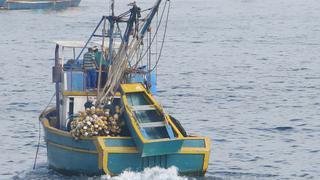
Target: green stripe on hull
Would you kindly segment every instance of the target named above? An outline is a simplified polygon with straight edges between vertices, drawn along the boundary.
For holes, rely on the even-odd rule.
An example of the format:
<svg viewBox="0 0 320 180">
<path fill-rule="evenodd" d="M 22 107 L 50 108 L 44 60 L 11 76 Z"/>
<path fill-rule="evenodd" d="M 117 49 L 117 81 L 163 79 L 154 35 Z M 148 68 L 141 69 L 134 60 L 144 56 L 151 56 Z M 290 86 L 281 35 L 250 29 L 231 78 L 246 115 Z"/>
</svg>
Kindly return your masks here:
<svg viewBox="0 0 320 180">
<path fill-rule="evenodd" d="M 168 141 L 158 142 L 144 143 L 142 147 L 143 147 L 142 157 L 151 156 L 162 155 L 175 153 L 180 150 L 181 146 L 183 142 L 182 140 L 172 140 Z"/>
<path fill-rule="evenodd" d="M 105 145 L 109 147 L 136 147 L 136 146 L 132 139 L 131 138 L 129 139 L 105 139 Z"/>
<path fill-rule="evenodd" d="M 198 147 L 205 148 L 205 143 L 204 139 L 196 139 L 192 140 L 194 139 L 191 140 L 187 139 L 186 141 L 185 139 L 182 145 L 182 147 Z"/>
</svg>

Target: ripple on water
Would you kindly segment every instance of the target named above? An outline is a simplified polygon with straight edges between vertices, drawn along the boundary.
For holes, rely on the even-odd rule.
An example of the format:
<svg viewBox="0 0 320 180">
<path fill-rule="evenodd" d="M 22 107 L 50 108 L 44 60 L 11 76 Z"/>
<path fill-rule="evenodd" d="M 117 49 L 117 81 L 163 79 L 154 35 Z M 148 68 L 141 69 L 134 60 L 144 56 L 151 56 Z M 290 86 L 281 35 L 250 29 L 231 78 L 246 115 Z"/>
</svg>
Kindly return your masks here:
<svg viewBox="0 0 320 180">
<path fill-rule="evenodd" d="M 249 128 L 249 129 L 261 131 L 270 132 L 276 132 L 274 133 L 279 132 L 289 132 L 293 130 L 294 130 L 294 128 L 289 126 L 278 126 L 280 127 L 268 128 Z"/>
<path fill-rule="evenodd" d="M 266 177 L 271 178 L 275 178 L 279 175 L 272 174 L 269 174 L 265 173 L 267 174 L 251 173 L 242 172 L 230 171 L 217 171 L 214 174 L 214 175 L 218 175 L 224 177 L 230 177 L 236 179 L 243 179 L 241 178 L 245 179 L 247 178 L 251 179 L 268 178 Z"/>
<path fill-rule="evenodd" d="M 293 119 L 288 120 L 294 122 L 299 121 L 303 121 L 303 119 L 295 118 Z"/>
<path fill-rule="evenodd" d="M 289 131 L 295 129 L 293 127 L 287 126 L 281 126 L 273 128 L 274 130 L 281 131 Z"/>
</svg>

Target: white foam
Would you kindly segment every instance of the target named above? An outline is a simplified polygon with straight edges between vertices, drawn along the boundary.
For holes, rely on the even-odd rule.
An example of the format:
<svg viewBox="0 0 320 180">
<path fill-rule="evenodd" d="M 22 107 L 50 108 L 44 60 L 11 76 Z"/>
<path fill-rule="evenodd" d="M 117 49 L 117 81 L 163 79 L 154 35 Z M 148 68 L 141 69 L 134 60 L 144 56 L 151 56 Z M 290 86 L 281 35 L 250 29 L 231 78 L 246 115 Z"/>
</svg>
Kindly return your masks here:
<svg viewBox="0 0 320 180">
<path fill-rule="evenodd" d="M 175 167 L 171 167 L 167 169 L 162 168 L 158 167 L 154 167 L 152 168 L 146 168 L 144 171 L 140 172 L 136 172 L 128 170 L 125 171 L 118 176 L 115 177 L 111 177 L 108 175 L 101 176 L 101 179 L 110 180 L 187 180 L 187 178 L 182 176 L 179 176 L 178 173 L 178 169 Z"/>
</svg>

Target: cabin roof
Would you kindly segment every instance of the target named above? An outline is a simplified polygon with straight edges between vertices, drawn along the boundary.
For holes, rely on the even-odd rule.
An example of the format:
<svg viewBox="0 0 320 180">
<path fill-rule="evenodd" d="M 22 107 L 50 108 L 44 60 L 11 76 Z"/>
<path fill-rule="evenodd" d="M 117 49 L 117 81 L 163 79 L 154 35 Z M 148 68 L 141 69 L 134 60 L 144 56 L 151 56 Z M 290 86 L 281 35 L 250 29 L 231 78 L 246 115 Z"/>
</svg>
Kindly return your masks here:
<svg viewBox="0 0 320 180">
<path fill-rule="evenodd" d="M 54 41 L 57 45 L 69 48 L 81 48 L 85 47 L 86 42 L 84 41 L 67 41 L 63 40 L 65 41 Z M 87 47 L 92 47 L 94 46 L 101 47 L 102 43 L 103 42 L 90 42 Z M 118 48 L 120 47 L 120 43 L 119 42 L 115 42 L 114 44 L 114 48 Z M 104 44 L 104 47 L 108 48 L 109 46 L 109 42 L 107 39 Z"/>
</svg>

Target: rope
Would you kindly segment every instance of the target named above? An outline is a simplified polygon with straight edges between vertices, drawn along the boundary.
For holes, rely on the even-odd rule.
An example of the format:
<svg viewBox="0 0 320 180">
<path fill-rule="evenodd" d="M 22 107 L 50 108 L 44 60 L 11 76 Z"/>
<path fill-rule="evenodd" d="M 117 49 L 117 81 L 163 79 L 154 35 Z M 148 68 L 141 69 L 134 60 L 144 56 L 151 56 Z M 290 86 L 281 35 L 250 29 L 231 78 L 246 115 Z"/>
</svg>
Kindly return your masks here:
<svg viewBox="0 0 320 180">
<path fill-rule="evenodd" d="M 170 2 L 169 0 L 168 10 L 167 14 L 165 27 L 163 37 L 162 43 L 160 49 L 158 58 L 155 65 L 154 66 L 149 72 L 151 72 L 157 67 L 160 60 L 163 48 L 163 47 L 165 40 L 167 28 L 169 16 L 170 8 Z"/>
<path fill-rule="evenodd" d="M 133 38 L 133 39 L 129 44 L 125 44 L 122 42 L 118 51 L 113 59 L 114 59 L 112 67 L 110 72 L 108 75 L 108 79 L 102 91 L 104 93 L 98 98 L 97 103 L 101 105 L 101 102 L 105 101 L 107 97 L 112 97 L 114 94 L 114 92 L 118 87 L 127 67 L 127 63 L 129 63 L 129 59 L 137 52 L 136 50 L 141 43 L 141 39 Z"/>
<path fill-rule="evenodd" d="M 41 134 L 41 128 L 40 119 L 38 122 L 38 141 L 36 153 L 34 161 L 33 170 L 35 170 L 36 166 L 37 159 L 40 146 Z M 54 93 L 49 102 L 45 108 L 41 113 L 42 114 L 45 112 L 51 103 L 56 94 Z"/>
<path fill-rule="evenodd" d="M 143 54 L 144 55 L 140 55 L 140 59 L 137 62 L 133 67 L 136 67 L 140 61 L 144 58 L 148 51 L 151 47 L 154 41 L 159 29 L 162 22 L 162 21 L 164 14 L 165 9 L 168 1 L 169 1 L 169 5 L 170 5 L 170 1 L 168 0 L 167 0 L 164 5 L 163 10 L 161 14 L 159 24 L 157 24 L 157 27 L 154 35 L 149 46 L 147 48 Z M 171 6 L 169 6 L 168 11 L 170 7 Z"/>
<path fill-rule="evenodd" d="M 128 41 L 127 43 L 122 42 L 119 49 L 117 54 L 116 55 L 113 59 L 114 59 L 110 73 L 108 75 L 108 79 L 102 91 L 102 94 L 98 97 L 97 104 L 101 104 L 104 101 L 109 97 L 109 98 L 113 96 L 121 81 L 127 68 L 127 63 L 131 64 L 130 63 L 131 57 L 135 57 L 134 56 L 137 52 L 137 48 L 141 45 L 142 39 L 143 38 L 133 38 L 133 39 L 128 45 Z M 168 0 L 165 3 L 162 14 L 162 17 L 165 11 L 166 5 Z M 157 32 L 160 26 L 160 24 L 159 23 L 156 32 Z M 140 59 L 139 60 L 135 66 L 139 63 Z M 154 35 L 153 40 L 156 39 Z M 150 45 L 149 47 L 147 50 L 150 50 Z"/>
<path fill-rule="evenodd" d="M 41 113 L 41 114 L 45 112 L 51 103 L 56 94 L 57 93 L 54 93 L 51 98 L 48 104 L 47 104 L 45 108 Z"/>
<path fill-rule="evenodd" d="M 35 170 L 37 159 L 40 145 L 41 133 L 41 128 L 40 119 L 38 122 L 38 141 L 36 153 L 34 161 L 33 170 Z"/>
</svg>

